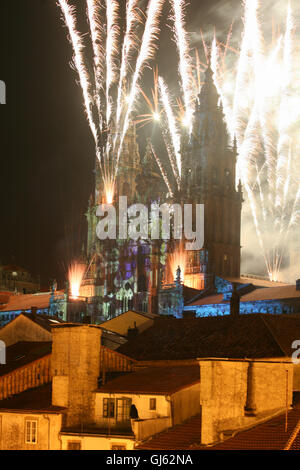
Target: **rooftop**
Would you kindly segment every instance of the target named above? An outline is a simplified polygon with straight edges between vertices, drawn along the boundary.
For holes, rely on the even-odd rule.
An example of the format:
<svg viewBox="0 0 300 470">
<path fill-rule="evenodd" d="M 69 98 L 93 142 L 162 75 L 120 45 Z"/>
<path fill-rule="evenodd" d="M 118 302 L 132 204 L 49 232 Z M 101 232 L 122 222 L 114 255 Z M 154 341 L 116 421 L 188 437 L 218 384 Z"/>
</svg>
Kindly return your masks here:
<svg viewBox="0 0 300 470">
<path fill-rule="evenodd" d="M 296 285 L 277 285 L 276 287 L 272 286 L 273 287 L 255 288 L 251 292 L 241 295 L 241 302 L 250 302 L 270 300 L 298 299 L 300 300 L 300 291 L 296 289 Z M 188 307 L 197 306 L 219 304 L 226 302 L 227 304 L 229 301 L 224 301 L 223 294 L 213 294 L 198 299 L 187 304 Z"/>
<path fill-rule="evenodd" d="M 52 342 L 31 342 L 21 341 L 6 348 L 6 364 L 0 364 L 0 377 L 14 370 L 32 362 L 51 353 L 52 346 Z"/>
<path fill-rule="evenodd" d="M 55 316 L 50 316 L 45 314 L 41 314 L 29 313 L 22 312 L 22 313 L 8 323 L 0 327 L 0 332 L 2 328 L 3 329 L 4 329 L 8 326 L 7 325 L 17 321 L 20 316 L 23 316 L 27 318 L 46 330 L 50 332 L 51 332 L 52 327 L 53 327 L 59 324 L 64 324 L 63 320 L 62 320 Z"/>
<path fill-rule="evenodd" d="M 291 347 L 294 340 L 300 336 L 300 315 L 288 315 L 252 314 L 235 317 L 230 316 L 184 319 L 175 319 L 171 317 L 161 317 L 155 321 L 154 325 L 120 347 L 119 352 L 137 360 L 167 360 L 205 358 L 209 357 L 238 359 L 249 358 L 257 359 L 264 358 L 291 357 L 294 351 Z"/>
<path fill-rule="evenodd" d="M 51 401 L 52 389 L 52 384 L 48 384 L 36 388 L 27 390 L 21 393 L 10 398 L 4 400 L 0 400 L 0 410 L 25 411 L 41 411 L 58 412 L 64 410 L 61 407 L 53 406 Z"/>
<path fill-rule="evenodd" d="M 202 416 L 198 415 L 192 418 L 191 418 L 184 423 L 179 425 L 175 426 L 167 431 L 165 431 L 156 435 L 137 447 L 137 450 L 187 450 L 192 448 L 201 442 L 201 417 Z"/>
<path fill-rule="evenodd" d="M 156 435 L 137 447 L 138 450 L 243 450 L 300 450 L 300 409 L 296 408 L 288 413 L 287 426 L 285 413 L 255 426 L 250 429 L 238 433 L 233 437 L 229 438 L 219 444 L 209 447 L 205 446 L 201 446 L 201 416 L 199 415 L 190 419 L 184 423 Z"/>
<path fill-rule="evenodd" d="M 243 296 L 241 299 L 242 302 L 261 301 L 266 300 L 270 300 L 291 299 L 298 298 L 300 301 L 300 290 L 296 290 L 296 285 L 284 285 L 286 286 L 281 286 L 266 288 L 257 289 Z"/>
<path fill-rule="evenodd" d="M 133 372 L 127 373 L 112 380 L 99 388 L 97 392 L 106 393 L 115 393 L 152 394 L 161 395 L 170 394 L 200 381 L 200 369 L 198 364 L 194 364 L 196 365 L 168 367 L 152 367 Z"/>
<path fill-rule="evenodd" d="M 7 298 L 7 303 L 0 306 L 0 311 L 3 312 L 15 311 L 30 310 L 32 306 L 38 309 L 44 309 L 49 308 L 51 293 L 47 291 L 47 293 L 13 295 Z"/>
<path fill-rule="evenodd" d="M 286 415 L 283 414 L 256 426 L 248 430 L 241 432 L 217 445 L 208 448 L 212 450 L 300 450 L 300 437 L 299 433 L 300 429 L 300 409 L 296 408 L 288 413 L 287 428 L 286 427 Z"/>
<path fill-rule="evenodd" d="M 274 287 L 287 286 L 291 284 L 287 284 L 289 283 L 270 281 L 269 279 L 265 278 L 261 278 L 257 276 L 253 276 L 247 275 L 243 276 L 243 275 L 239 278 L 226 278 L 227 281 L 242 284 L 252 284 L 257 287 Z"/>
</svg>

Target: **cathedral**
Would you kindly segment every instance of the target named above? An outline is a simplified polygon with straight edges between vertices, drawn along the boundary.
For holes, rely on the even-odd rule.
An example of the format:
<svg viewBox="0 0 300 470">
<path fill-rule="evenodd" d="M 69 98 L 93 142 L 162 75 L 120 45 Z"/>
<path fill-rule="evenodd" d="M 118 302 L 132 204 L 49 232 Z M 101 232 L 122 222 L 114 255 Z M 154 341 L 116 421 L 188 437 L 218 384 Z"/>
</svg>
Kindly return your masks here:
<svg viewBox="0 0 300 470">
<path fill-rule="evenodd" d="M 222 104 L 213 80 L 213 71 L 208 67 L 203 87 L 196 103 L 194 124 L 191 136 L 187 134 L 182 140 L 181 152 L 182 164 L 182 177 L 181 190 L 176 192 L 171 198 L 151 150 L 151 144 L 148 140 L 144 157 L 140 155 L 135 125 L 130 127 L 124 143 L 117 176 L 114 206 L 118 205 L 119 196 L 127 196 L 128 204 L 141 203 L 149 206 L 154 202 L 158 203 L 204 205 L 204 247 L 200 250 L 182 253 L 182 244 L 176 240 L 98 240 L 96 233 L 97 219 L 96 210 L 103 200 L 104 190 L 100 170 L 96 170 L 95 191 L 91 197 L 86 215 L 88 224 L 87 248 L 84 261 L 87 267 L 86 274 L 81 286 L 80 296 L 88 298 L 93 306 L 93 322 L 116 316 L 130 309 L 151 313 L 160 313 L 162 303 L 169 299 L 169 306 L 177 290 L 184 286 L 199 290 L 208 289 L 213 283 L 216 276 L 227 278 L 240 278 L 240 243 L 242 196 L 241 183 L 236 188 L 236 171 L 237 149 L 235 142 L 231 145 L 224 117 Z"/>
</svg>

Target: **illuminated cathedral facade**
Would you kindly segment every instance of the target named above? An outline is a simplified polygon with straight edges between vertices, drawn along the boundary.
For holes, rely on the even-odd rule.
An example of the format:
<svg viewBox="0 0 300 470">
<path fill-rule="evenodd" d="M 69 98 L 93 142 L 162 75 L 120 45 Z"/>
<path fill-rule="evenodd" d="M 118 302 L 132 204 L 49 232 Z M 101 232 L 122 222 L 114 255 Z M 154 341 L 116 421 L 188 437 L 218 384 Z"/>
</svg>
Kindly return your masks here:
<svg viewBox="0 0 300 470">
<path fill-rule="evenodd" d="M 163 313 L 181 300 L 183 286 L 199 290 L 207 289 L 213 284 L 215 276 L 226 278 L 240 278 L 240 243 L 242 196 L 241 184 L 236 185 L 236 169 L 237 151 L 235 143 L 231 145 L 224 118 L 222 105 L 213 81 L 211 68 L 206 71 L 206 79 L 196 104 L 194 126 L 190 137 L 187 133 L 182 142 L 181 154 L 182 162 L 182 179 L 181 190 L 174 193 L 172 199 L 152 153 L 150 141 L 148 141 L 144 157 L 140 155 L 135 125 L 130 128 L 125 139 L 117 176 L 114 205 L 117 209 L 119 196 L 128 196 L 128 205 L 140 202 L 149 206 L 153 203 L 204 204 L 204 245 L 201 250 L 185 252 L 183 267 L 180 261 L 180 252 L 182 244 L 174 240 L 165 241 L 161 240 L 99 240 L 96 233 L 96 228 L 98 221 L 96 214 L 97 207 L 103 202 L 104 190 L 100 170 L 96 170 L 95 185 L 95 193 L 91 197 L 86 215 L 88 224 L 87 246 L 84 261 L 87 267 L 86 274 L 81 287 L 80 296 L 90 299 L 93 309 L 93 322 L 116 316 L 130 309 L 151 313 Z"/>
</svg>

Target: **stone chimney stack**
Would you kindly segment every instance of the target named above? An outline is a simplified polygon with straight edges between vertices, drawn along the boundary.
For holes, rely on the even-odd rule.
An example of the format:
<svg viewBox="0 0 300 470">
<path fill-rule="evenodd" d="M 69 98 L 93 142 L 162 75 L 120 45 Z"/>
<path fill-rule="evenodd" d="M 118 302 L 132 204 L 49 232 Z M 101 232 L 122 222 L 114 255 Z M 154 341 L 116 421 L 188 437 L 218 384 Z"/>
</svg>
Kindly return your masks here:
<svg viewBox="0 0 300 470">
<path fill-rule="evenodd" d="M 31 314 L 34 316 L 38 315 L 37 314 L 37 307 L 33 306 L 31 308 Z"/>
<path fill-rule="evenodd" d="M 94 396 L 93 392 L 97 389 L 100 370 L 101 329 L 94 325 L 61 324 L 52 328 L 52 337 L 53 337 L 51 366 L 52 372 L 52 405 L 57 406 L 66 407 L 66 426 L 76 426 L 93 422 L 94 406 Z"/>
<path fill-rule="evenodd" d="M 230 301 L 230 314 L 235 317 L 239 316 L 240 312 L 240 296 L 238 292 L 237 291 L 237 285 L 234 283 L 232 283 L 233 288 L 232 293 L 232 295 Z"/>
</svg>

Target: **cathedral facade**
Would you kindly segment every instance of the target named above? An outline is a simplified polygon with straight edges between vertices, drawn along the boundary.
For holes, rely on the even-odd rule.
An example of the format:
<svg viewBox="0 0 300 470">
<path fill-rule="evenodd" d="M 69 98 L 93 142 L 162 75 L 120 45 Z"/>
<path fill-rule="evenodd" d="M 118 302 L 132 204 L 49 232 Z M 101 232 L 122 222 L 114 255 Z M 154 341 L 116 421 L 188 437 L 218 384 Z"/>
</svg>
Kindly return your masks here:
<svg viewBox="0 0 300 470">
<path fill-rule="evenodd" d="M 199 250 L 181 253 L 183 244 L 176 240 L 108 240 L 99 240 L 96 235 L 97 219 L 96 213 L 98 205 L 103 202 L 104 190 L 100 171 L 96 170 L 95 193 L 90 199 L 86 216 L 88 224 L 87 248 L 85 258 L 87 269 L 81 288 L 80 295 L 89 298 L 93 307 L 93 321 L 110 318 L 131 309 L 143 312 L 160 313 L 160 296 L 167 300 L 170 291 L 170 299 L 182 284 L 199 290 L 209 288 L 213 283 L 215 277 L 240 278 L 240 242 L 242 195 L 240 183 L 236 189 L 236 165 L 237 153 L 236 144 L 230 145 L 228 131 L 224 120 L 223 109 L 214 83 L 211 68 L 206 71 L 206 79 L 196 105 L 193 132 L 182 139 L 181 157 L 182 161 L 182 179 L 180 191 L 175 191 L 171 198 L 156 162 L 153 158 L 150 141 L 147 142 L 145 156 L 140 155 L 135 126 L 130 127 L 125 140 L 119 166 L 115 188 L 114 207 L 118 206 L 119 196 L 127 196 L 128 204 L 143 203 L 149 207 L 153 203 L 204 205 L 204 246 Z"/>
</svg>

